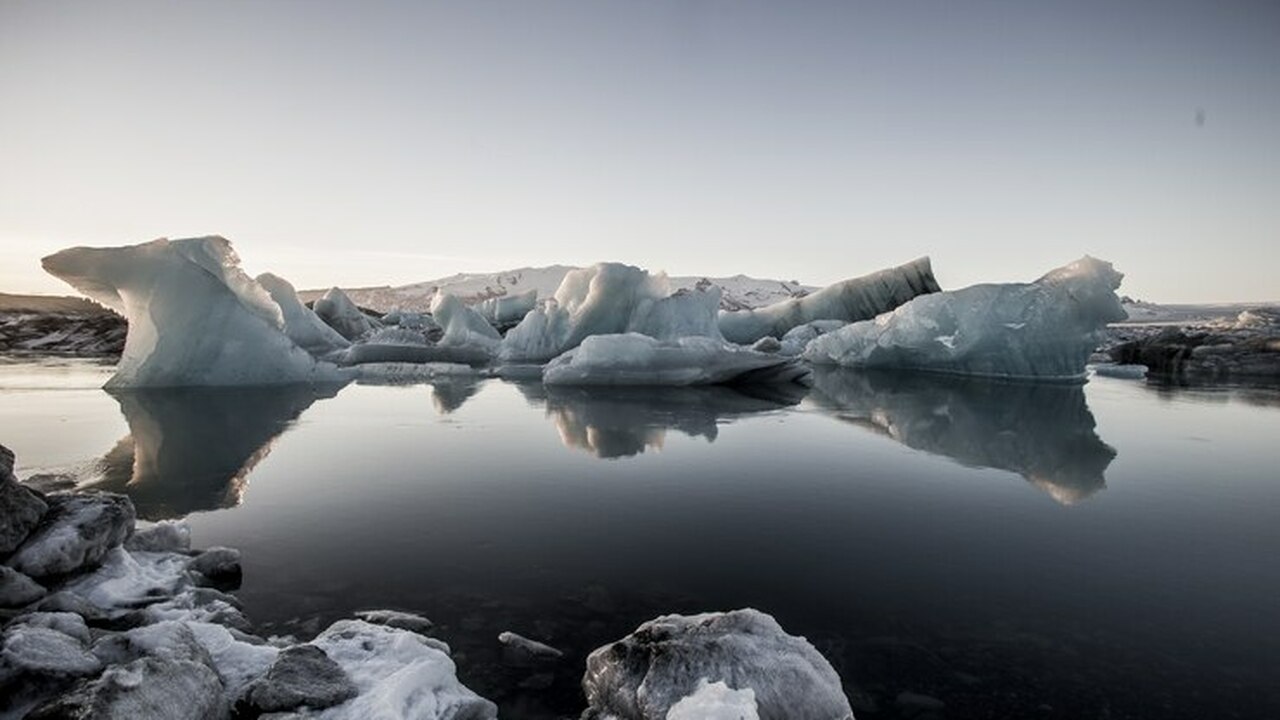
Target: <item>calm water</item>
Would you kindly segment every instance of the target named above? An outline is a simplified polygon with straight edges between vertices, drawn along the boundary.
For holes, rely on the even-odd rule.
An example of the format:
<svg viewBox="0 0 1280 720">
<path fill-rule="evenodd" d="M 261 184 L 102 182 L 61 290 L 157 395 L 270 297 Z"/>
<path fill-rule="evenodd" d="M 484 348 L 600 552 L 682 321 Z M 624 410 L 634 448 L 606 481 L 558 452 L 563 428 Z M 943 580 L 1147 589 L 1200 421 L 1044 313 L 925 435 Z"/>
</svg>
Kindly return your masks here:
<svg viewBox="0 0 1280 720">
<path fill-rule="evenodd" d="M 550 392 L 535 384 L 464 380 L 417 386 L 109 394 L 97 389 L 111 370 L 83 363 L 0 364 L 0 441 L 17 452 L 20 475 L 63 471 L 132 496 L 144 518 L 189 517 L 197 545 L 229 544 L 244 551 L 245 578 L 239 596 L 264 632 L 306 635 L 359 608 L 394 607 L 425 613 L 454 647 L 463 681 L 501 705 L 504 718 L 570 718 L 583 707 L 578 686 L 585 654 L 657 614 L 753 606 L 773 614 L 789 632 L 807 636 L 836 665 L 860 719 L 922 717 L 919 707 L 897 702 L 903 692 L 930 695 L 946 704 L 933 718 L 1273 718 L 1280 715 L 1280 400 L 1276 391 L 1187 391 L 1103 378 L 1075 387 L 829 373 L 807 395 L 747 394 L 726 389 L 624 392 Z M 565 649 L 567 660 L 546 670 L 505 665 L 495 635 L 510 629 Z"/>
</svg>

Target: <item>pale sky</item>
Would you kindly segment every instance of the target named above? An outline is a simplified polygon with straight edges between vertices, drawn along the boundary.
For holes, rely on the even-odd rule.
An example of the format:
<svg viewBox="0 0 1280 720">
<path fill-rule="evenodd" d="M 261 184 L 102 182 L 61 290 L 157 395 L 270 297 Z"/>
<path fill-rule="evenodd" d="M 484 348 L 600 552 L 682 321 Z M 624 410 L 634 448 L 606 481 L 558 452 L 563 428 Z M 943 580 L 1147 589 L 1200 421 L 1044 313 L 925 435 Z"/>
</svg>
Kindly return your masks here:
<svg viewBox="0 0 1280 720">
<path fill-rule="evenodd" d="M 1280 300 L 1280 2 L 1220 0 L 937 2 L 594 2 L 235 2 L 0 0 L 0 291 L 67 293 L 70 289 L 41 271 L 38 257 L 70 245 L 121 245 L 165 237 L 220 234 L 232 240 L 252 275 L 271 269 L 303 287 L 408 283 L 458 272 L 615 259 L 675 274 L 750 275 L 823 284 L 929 254 L 944 288 L 986 281 L 1029 280 L 1086 252 L 1113 261 L 1127 276 L 1122 293 L 1164 302 Z"/>
</svg>

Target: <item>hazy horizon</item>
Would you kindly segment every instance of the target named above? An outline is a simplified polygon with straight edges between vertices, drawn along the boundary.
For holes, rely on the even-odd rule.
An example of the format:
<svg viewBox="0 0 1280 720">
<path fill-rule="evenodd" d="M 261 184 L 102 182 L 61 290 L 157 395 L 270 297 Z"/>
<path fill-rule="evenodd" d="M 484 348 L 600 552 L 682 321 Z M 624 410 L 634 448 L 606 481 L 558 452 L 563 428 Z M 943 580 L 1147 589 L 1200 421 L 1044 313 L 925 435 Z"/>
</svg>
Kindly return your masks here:
<svg viewBox="0 0 1280 720">
<path fill-rule="evenodd" d="M 40 270 L 39 257 L 72 245 L 116 245 L 211 234 L 230 238 L 250 274 L 274 271 L 301 287 L 400 285 L 460 273 L 615 260 L 677 275 L 752 276 L 822 285 L 929 254 L 943 287 L 1031 279 L 1087 253 L 1110 261 L 1127 276 L 1120 293 L 1163 303 L 1276 302 L 1280 283 L 1280 6 L 1269 2 L 932 3 L 578 2 L 429 4 L 390 2 L 169 3 L 131 0 L 107 4 L 78 1 L 0 4 L 0 261 L 0 292 L 71 295 L 72 289 Z"/>
</svg>

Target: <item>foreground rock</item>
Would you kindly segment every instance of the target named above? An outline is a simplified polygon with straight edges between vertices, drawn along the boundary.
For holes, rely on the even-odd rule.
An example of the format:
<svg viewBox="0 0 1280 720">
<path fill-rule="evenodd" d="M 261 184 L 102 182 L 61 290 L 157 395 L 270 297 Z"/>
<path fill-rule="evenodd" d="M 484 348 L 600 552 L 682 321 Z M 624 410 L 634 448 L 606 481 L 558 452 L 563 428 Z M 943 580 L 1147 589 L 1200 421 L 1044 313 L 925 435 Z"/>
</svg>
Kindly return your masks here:
<svg viewBox="0 0 1280 720">
<path fill-rule="evenodd" d="M 48 509 L 46 503 L 37 494 L 18 483 L 13 475 L 14 456 L 11 450 L 0 444 L 0 556 L 13 552 L 29 535 Z"/>
<path fill-rule="evenodd" d="M 319 648 L 311 645 L 300 645 L 283 650 L 266 675 L 250 685 L 243 704 L 259 712 L 273 712 L 291 710 L 304 706 L 315 709 L 323 709 L 339 704 L 357 696 L 358 690 L 344 671 Z"/>
<path fill-rule="evenodd" d="M 806 640 L 786 634 L 773 618 L 758 611 L 747 609 L 724 613 L 713 613 L 691 616 L 669 615 L 644 623 L 626 638 L 598 649 L 589 655 L 583 686 L 589 705 L 584 720 L 667 720 L 671 711 L 681 718 L 695 717 L 697 708 L 719 708 L 726 712 L 705 717 L 758 718 L 762 720 L 850 720 L 853 716 L 839 678 L 827 660 Z"/>
<path fill-rule="evenodd" d="M 135 512 L 131 502 L 126 496 L 107 493 L 87 493 L 83 494 L 56 494 L 48 496 L 48 511 L 6 563 L 20 572 L 35 578 L 66 574 L 98 565 L 110 550 L 124 542 L 133 531 Z"/>
</svg>

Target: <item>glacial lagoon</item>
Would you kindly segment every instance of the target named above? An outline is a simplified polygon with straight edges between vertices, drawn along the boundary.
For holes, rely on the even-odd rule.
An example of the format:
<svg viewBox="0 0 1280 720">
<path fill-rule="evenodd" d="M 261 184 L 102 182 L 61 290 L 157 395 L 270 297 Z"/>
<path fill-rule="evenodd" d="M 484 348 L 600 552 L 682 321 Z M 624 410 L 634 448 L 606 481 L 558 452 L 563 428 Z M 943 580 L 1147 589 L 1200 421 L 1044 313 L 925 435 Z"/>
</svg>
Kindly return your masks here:
<svg viewBox="0 0 1280 720">
<path fill-rule="evenodd" d="M 391 607 L 423 613 L 452 646 L 462 682 L 500 705 L 502 718 L 574 718 L 583 706 L 579 686 L 585 655 L 658 614 L 753 607 L 772 614 L 789 632 L 805 636 L 833 663 L 860 718 L 1280 718 L 1280 392 L 1273 389 L 1190 389 L 1096 376 L 1084 385 L 1008 383 L 918 375 L 820 371 L 808 392 L 725 388 L 586 390 L 463 376 L 414 385 L 103 392 L 112 368 L 74 359 L 0 364 L 0 441 L 16 452 L 18 477 L 70 475 L 86 486 L 130 494 L 144 520 L 188 517 L 195 546 L 229 545 L 243 552 L 244 578 L 237 596 L 262 633 L 307 636 L 359 609 Z M 560 662 L 529 667 L 505 656 L 496 635 L 508 629 L 565 650 Z"/>
</svg>

